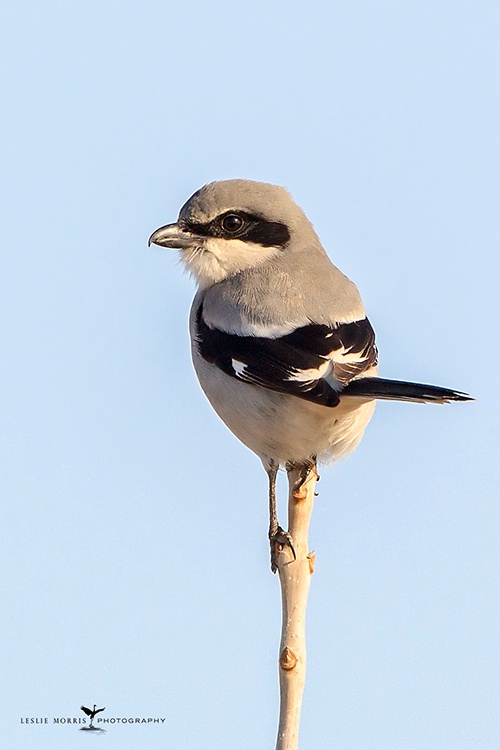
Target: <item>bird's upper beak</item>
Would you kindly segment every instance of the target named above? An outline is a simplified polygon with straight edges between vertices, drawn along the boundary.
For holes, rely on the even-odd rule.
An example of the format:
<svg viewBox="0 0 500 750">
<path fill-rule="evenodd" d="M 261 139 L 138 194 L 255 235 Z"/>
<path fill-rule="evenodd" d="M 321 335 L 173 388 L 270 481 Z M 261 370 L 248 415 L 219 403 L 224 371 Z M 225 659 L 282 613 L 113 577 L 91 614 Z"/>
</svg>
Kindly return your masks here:
<svg viewBox="0 0 500 750">
<path fill-rule="evenodd" d="M 197 238 L 195 234 L 188 232 L 183 229 L 176 223 L 161 227 L 151 234 L 148 241 L 148 246 L 155 244 L 162 247 L 183 249 L 192 245 Z"/>
</svg>

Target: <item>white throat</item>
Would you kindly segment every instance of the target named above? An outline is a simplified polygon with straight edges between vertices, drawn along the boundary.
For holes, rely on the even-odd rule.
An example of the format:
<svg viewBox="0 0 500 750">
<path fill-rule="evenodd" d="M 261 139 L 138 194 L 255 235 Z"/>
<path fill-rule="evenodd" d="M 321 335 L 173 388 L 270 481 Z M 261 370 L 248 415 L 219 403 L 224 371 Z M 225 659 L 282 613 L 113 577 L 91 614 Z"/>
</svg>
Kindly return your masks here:
<svg viewBox="0 0 500 750">
<path fill-rule="evenodd" d="M 277 247 L 264 247 L 256 243 L 242 241 L 238 239 L 205 238 L 197 245 L 181 250 L 180 255 L 182 261 L 187 269 L 196 279 L 200 287 L 208 287 L 242 271 L 263 264 L 283 251 Z"/>
</svg>

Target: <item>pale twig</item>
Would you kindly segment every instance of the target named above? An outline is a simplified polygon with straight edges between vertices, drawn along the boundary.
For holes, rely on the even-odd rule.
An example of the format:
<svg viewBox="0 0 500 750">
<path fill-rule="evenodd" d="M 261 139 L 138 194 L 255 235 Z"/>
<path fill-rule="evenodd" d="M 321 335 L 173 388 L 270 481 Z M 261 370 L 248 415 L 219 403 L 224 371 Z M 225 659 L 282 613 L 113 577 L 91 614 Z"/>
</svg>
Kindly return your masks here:
<svg viewBox="0 0 500 750">
<path fill-rule="evenodd" d="M 297 750 L 300 715 L 305 678 L 306 656 L 305 627 L 307 601 L 311 577 L 314 567 L 314 553 L 308 552 L 308 531 L 313 505 L 315 487 L 318 477 L 315 466 L 308 469 L 301 466 L 288 468 L 289 495 L 288 514 L 288 531 L 291 535 L 293 551 L 288 544 L 278 545 L 276 552 L 276 561 L 282 592 L 282 630 L 279 659 L 280 711 L 276 750 Z"/>
</svg>

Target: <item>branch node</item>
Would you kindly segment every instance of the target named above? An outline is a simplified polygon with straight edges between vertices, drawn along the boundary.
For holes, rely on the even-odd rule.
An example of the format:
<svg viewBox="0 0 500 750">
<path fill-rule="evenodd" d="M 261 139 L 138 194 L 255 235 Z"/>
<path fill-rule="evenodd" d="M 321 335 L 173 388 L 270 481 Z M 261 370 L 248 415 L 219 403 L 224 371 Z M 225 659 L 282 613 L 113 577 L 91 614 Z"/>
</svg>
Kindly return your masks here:
<svg viewBox="0 0 500 750">
<path fill-rule="evenodd" d="M 294 669 L 298 662 L 298 658 L 294 653 L 289 647 L 285 647 L 282 651 L 280 655 L 279 662 L 281 669 L 286 671 L 290 671 Z"/>
<path fill-rule="evenodd" d="M 302 486 L 292 492 L 292 496 L 295 501 L 297 502 L 301 502 L 306 500 L 308 495 L 307 488 L 304 484 Z"/>
<path fill-rule="evenodd" d="M 307 555 L 307 557 L 309 564 L 309 571 L 311 575 L 314 573 L 315 564 L 316 560 L 316 556 L 314 550 Z"/>
</svg>

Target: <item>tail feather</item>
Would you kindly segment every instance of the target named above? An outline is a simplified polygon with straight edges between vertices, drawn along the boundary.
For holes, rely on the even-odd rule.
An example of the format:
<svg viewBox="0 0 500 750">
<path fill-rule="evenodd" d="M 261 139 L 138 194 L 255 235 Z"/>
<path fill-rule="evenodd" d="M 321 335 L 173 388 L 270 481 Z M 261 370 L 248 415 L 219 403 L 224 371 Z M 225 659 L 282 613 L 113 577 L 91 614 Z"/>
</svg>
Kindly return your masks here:
<svg viewBox="0 0 500 750">
<path fill-rule="evenodd" d="M 447 403 L 453 401 L 470 401 L 474 399 L 465 393 L 437 386 L 371 377 L 361 377 L 348 383 L 343 389 L 341 395 L 348 396 L 390 400 L 397 400 L 421 403 Z"/>
</svg>

